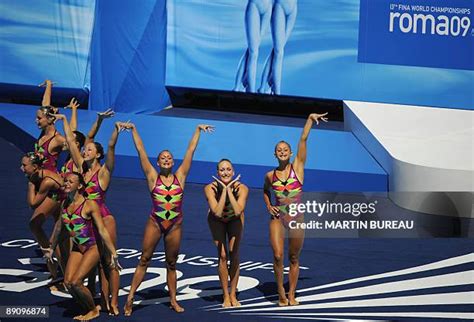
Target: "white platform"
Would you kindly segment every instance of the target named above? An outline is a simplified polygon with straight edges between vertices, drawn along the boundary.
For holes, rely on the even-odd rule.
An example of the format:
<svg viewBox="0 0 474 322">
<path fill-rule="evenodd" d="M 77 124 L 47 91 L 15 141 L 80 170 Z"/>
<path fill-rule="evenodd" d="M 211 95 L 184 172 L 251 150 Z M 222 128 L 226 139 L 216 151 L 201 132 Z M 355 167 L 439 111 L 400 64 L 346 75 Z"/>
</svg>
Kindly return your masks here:
<svg viewBox="0 0 474 322">
<path fill-rule="evenodd" d="M 430 213 L 473 217 L 474 165 L 474 111 L 377 103 L 344 101 L 345 129 L 353 132 L 361 142 L 387 172 L 389 176 L 389 195 L 398 205 L 412 210 Z"/>
</svg>

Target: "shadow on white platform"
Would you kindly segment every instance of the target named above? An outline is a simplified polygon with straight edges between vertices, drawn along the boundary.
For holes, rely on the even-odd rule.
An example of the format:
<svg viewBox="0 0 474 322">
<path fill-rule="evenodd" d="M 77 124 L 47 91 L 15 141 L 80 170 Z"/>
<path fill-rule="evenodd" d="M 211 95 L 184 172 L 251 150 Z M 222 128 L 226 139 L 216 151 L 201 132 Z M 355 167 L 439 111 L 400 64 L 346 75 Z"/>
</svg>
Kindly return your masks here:
<svg viewBox="0 0 474 322">
<path fill-rule="evenodd" d="M 362 102 L 344 101 L 345 129 L 351 131 L 386 171 L 389 177 L 389 196 L 397 205 L 411 210 L 434 214 L 467 217 L 473 218 L 474 164 L 474 111 L 464 110 Z"/>
</svg>

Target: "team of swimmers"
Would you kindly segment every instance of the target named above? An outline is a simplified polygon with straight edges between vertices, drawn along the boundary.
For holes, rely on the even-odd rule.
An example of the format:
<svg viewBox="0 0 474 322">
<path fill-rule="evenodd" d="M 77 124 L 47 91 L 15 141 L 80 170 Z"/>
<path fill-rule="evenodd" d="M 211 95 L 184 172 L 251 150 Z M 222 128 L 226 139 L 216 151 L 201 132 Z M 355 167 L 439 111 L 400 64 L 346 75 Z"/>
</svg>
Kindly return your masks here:
<svg viewBox="0 0 474 322">
<path fill-rule="evenodd" d="M 53 279 L 57 278 L 58 264 L 64 275 L 63 285 L 85 312 L 73 318 L 79 320 L 89 320 L 99 316 L 101 308 L 111 315 L 119 315 L 118 298 L 120 265 L 118 261 L 116 222 L 105 201 L 106 192 L 110 184 L 115 162 L 115 147 L 120 133 L 131 132 L 152 200 L 152 209 L 145 227 L 141 257 L 135 271 L 129 293 L 123 310 L 126 317 L 132 314 L 134 295 L 142 282 L 154 251 L 162 236 L 164 241 L 170 308 L 177 312 L 185 311 L 176 300 L 176 264 L 181 242 L 183 217 L 182 204 L 186 180 L 201 133 L 213 133 L 214 127 L 210 125 L 197 125 L 181 163 L 174 172 L 174 157 L 168 149 L 158 153 L 156 167 L 150 162 L 136 126 L 129 122 L 116 122 L 105 153 L 103 146 L 93 140 L 103 120 L 114 115 L 111 109 L 101 113 L 86 136 L 77 130 L 77 111 L 79 104 L 73 98 L 67 107 L 73 109 L 70 121 L 51 104 L 52 81 L 47 80 L 41 85 L 45 87 L 42 104 L 36 114 L 36 122 L 41 132 L 32 152 L 25 154 L 21 161 L 21 168 L 28 180 L 27 197 L 28 203 L 34 210 L 30 223 L 30 228 L 46 258 L 47 266 Z M 263 198 L 269 213 L 270 242 L 273 252 L 273 263 L 279 298 L 278 306 L 298 305 L 295 295 L 299 272 L 299 257 L 304 241 L 304 230 L 288 228 L 289 219 L 303 221 L 303 216 L 288 216 L 288 205 L 299 201 L 302 194 L 308 137 L 313 124 L 327 121 L 326 114 L 314 114 L 308 116 L 299 141 L 295 158 L 291 163 L 292 149 L 286 141 L 276 143 L 274 153 L 279 166 L 265 174 Z M 204 191 L 209 205 L 208 223 L 218 255 L 218 273 L 223 293 L 223 307 L 240 306 L 236 293 L 239 276 L 239 249 L 244 223 L 244 215 L 249 189 L 235 174 L 232 162 L 222 158 L 217 164 L 217 172 L 212 182 L 205 186 Z M 289 280 L 289 291 L 285 291 L 283 279 L 284 234 L 288 234 Z M 95 272 L 98 267 L 101 287 L 101 305 L 96 306 L 94 302 L 95 288 Z M 50 215 L 56 222 L 52 235 L 49 239 L 41 226 Z M 63 150 L 67 150 L 69 154 L 64 164 L 58 172 L 58 157 Z M 57 131 L 54 124 L 62 120 L 64 131 L 64 136 Z M 87 276 L 88 280 L 87 288 L 83 282 Z"/>
</svg>

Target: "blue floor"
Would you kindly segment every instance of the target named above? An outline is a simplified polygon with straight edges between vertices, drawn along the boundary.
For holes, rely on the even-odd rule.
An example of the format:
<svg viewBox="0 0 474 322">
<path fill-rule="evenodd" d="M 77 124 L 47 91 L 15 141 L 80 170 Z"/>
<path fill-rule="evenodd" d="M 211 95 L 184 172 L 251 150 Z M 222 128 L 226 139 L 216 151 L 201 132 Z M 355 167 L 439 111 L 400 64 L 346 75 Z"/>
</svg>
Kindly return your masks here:
<svg viewBox="0 0 474 322">
<path fill-rule="evenodd" d="M 155 156 L 163 149 L 170 149 L 178 161 L 183 157 L 189 141 L 197 124 L 214 124 L 217 130 L 211 135 L 203 134 L 195 154 L 192 168 L 188 178 L 189 182 L 205 184 L 214 172 L 215 163 L 222 158 L 227 158 L 233 161 L 237 172 L 240 173 L 250 187 L 258 188 L 262 186 L 264 174 L 276 166 L 273 148 L 280 139 L 288 141 L 295 151 L 302 128 L 294 126 L 294 122 L 289 126 L 278 124 L 266 125 L 259 121 L 261 117 L 257 115 L 248 118 L 244 121 L 219 120 L 207 118 L 208 114 L 195 114 L 193 118 L 171 117 L 168 112 L 161 116 L 154 116 L 118 113 L 113 119 L 104 121 L 102 128 L 96 139 L 106 146 L 115 121 L 125 121 L 130 120 L 136 124 L 149 155 L 155 164 Z M 313 129 L 308 142 L 308 156 L 305 168 L 305 190 L 310 191 L 387 191 L 387 176 L 385 172 L 360 143 L 352 133 L 333 129 L 329 125 L 320 129 Z M 119 138 L 116 149 L 116 167 L 113 174 L 118 177 L 142 178 L 142 173 L 130 133 L 122 133 Z M 28 105 L 0 104 L 0 120 L 3 116 L 1 132 L 6 120 L 31 137 L 36 137 L 40 134 L 34 120 L 37 107 Z M 97 116 L 94 112 L 79 110 L 79 130 L 86 133 Z M 63 127 L 58 126 L 61 132 Z"/>
<path fill-rule="evenodd" d="M 178 281 L 183 284 L 179 289 L 178 298 L 186 310 L 183 314 L 173 313 L 167 306 L 164 285 L 160 280 L 164 273 L 163 244 L 159 245 L 147 277 L 148 287 L 140 292 L 136 299 L 145 301 L 129 319 L 124 317 L 112 318 L 103 313 L 97 321 L 273 321 L 271 317 L 299 321 L 303 318 L 326 320 L 334 319 L 404 321 L 462 321 L 448 318 L 432 319 L 427 316 L 419 319 L 395 317 L 401 313 L 407 315 L 426 312 L 435 312 L 462 317 L 474 311 L 474 282 L 472 273 L 474 268 L 474 244 L 471 239 L 453 238 L 395 239 L 365 238 L 307 238 L 301 256 L 301 268 L 298 297 L 311 296 L 297 310 L 279 309 L 271 302 L 276 290 L 271 266 L 272 255 L 268 242 L 268 220 L 261 197 L 261 190 L 251 189 L 246 212 L 245 230 L 241 250 L 241 280 L 248 289 L 240 292 L 239 298 L 244 305 L 240 310 L 219 310 L 221 298 L 216 273 L 216 254 L 206 222 L 206 203 L 203 193 L 203 186 L 199 184 L 187 184 L 184 202 L 184 231 L 178 269 L 182 274 Z M 70 321 L 78 311 L 73 300 L 51 294 L 47 286 L 47 273 L 27 227 L 31 212 L 26 205 L 26 181 L 19 169 L 21 153 L 18 148 L 0 138 L 0 147 L 3 156 L 0 160 L 0 176 L 4 185 L 0 186 L 2 222 L 0 229 L 0 305 L 48 305 L 50 312 L 49 321 Z M 130 285 L 133 272 L 138 260 L 143 230 L 151 206 L 145 180 L 114 178 L 108 193 L 108 205 L 116 217 L 120 260 L 123 267 L 121 285 L 124 290 Z M 403 281 L 426 278 L 434 279 L 426 289 L 421 282 L 407 282 L 404 291 L 383 283 Z M 362 306 L 332 307 L 344 301 L 371 302 Z M 442 298 L 436 306 L 432 299 L 423 305 L 411 306 L 418 301 L 422 301 L 427 296 L 438 296 Z M 472 277 L 449 284 L 450 279 L 465 274 Z M 368 294 L 358 288 L 373 285 L 376 291 Z M 321 304 L 321 309 L 303 309 L 309 304 Z M 390 306 L 376 303 L 389 297 Z M 397 272 L 383 276 L 377 275 L 411 268 L 414 270 Z M 450 259 L 432 267 L 418 267 Z M 126 294 L 123 290 L 119 305 L 123 306 Z M 346 295 L 336 295 L 336 291 L 348 291 Z M 319 301 L 316 296 L 327 296 Z M 316 286 L 325 286 L 320 289 L 311 289 Z M 411 297 L 402 301 L 399 297 Z M 305 317 L 297 314 L 312 314 Z M 349 281 L 361 277 L 366 279 Z M 374 317 L 379 312 L 382 316 Z"/>
</svg>

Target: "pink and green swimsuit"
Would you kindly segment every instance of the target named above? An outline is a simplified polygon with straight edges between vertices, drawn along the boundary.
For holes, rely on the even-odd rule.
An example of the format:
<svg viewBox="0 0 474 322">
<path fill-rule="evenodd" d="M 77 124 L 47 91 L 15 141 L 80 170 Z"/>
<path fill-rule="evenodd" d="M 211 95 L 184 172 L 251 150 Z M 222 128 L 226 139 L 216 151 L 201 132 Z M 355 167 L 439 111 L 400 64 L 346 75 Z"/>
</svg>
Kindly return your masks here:
<svg viewBox="0 0 474 322">
<path fill-rule="evenodd" d="M 181 223 L 183 219 L 182 209 L 183 190 L 175 174 L 171 186 L 166 186 L 161 179 L 161 176 L 158 174 L 154 189 L 151 192 L 152 201 L 153 207 L 150 216 L 157 224 L 163 234 L 167 234 L 177 224 Z"/>
<path fill-rule="evenodd" d="M 274 170 L 272 180 L 272 189 L 276 197 L 276 206 L 280 209 L 278 217 L 272 216 L 272 219 L 280 219 L 284 226 L 288 227 L 289 222 L 303 215 L 300 213 L 295 216 L 291 216 L 289 213 L 289 205 L 293 203 L 300 203 L 302 195 L 302 184 L 297 177 L 292 164 L 291 165 L 290 172 L 287 179 L 284 181 L 280 180 L 276 174 L 276 170 Z"/>
<path fill-rule="evenodd" d="M 63 207 L 61 214 L 61 219 L 69 234 L 73 242 L 76 249 L 82 253 L 85 253 L 88 249 L 96 244 L 96 239 L 92 219 L 87 219 L 83 218 L 81 214 L 86 200 L 84 200 L 76 209 L 76 210 L 71 213 L 68 212 L 67 207 Z"/>
<path fill-rule="evenodd" d="M 57 162 L 59 155 L 60 154 L 51 154 L 49 151 L 49 145 L 50 143 L 54 138 L 57 134 L 56 130 L 53 135 L 48 139 L 40 145 L 39 144 L 41 137 L 37 140 L 34 146 L 34 152 L 40 155 L 41 155 L 44 160 L 44 161 L 41 168 L 46 169 L 57 173 L 58 172 L 57 167 Z"/>
<path fill-rule="evenodd" d="M 66 161 L 66 162 L 61 168 L 61 175 L 64 177 L 68 176 L 66 175 L 73 172 L 74 170 L 74 163 L 71 157 L 70 159 Z"/>
<path fill-rule="evenodd" d="M 99 178 L 99 174 L 100 168 L 94 174 L 88 182 L 86 183 L 86 187 L 85 191 L 89 200 L 94 200 L 98 204 L 102 218 L 104 218 L 112 214 L 111 212 L 105 204 L 105 191 L 100 187 Z"/>
</svg>

